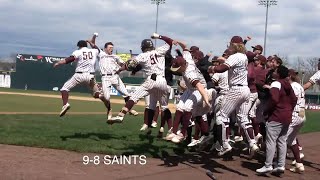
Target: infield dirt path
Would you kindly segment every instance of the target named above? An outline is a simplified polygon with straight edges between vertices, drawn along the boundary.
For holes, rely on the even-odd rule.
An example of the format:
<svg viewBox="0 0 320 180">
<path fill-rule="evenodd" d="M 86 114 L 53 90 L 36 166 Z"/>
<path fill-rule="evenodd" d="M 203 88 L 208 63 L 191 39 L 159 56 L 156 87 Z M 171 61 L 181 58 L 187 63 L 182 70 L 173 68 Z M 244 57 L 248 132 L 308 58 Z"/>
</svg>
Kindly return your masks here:
<svg viewBox="0 0 320 180">
<path fill-rule="evenodd" d="M 255 175 L 255 169 L 263 166 L 255 160 L 248 160 L 245 155 L 239 156 L 234 156 L 233 161 L 224 161 L 221 159 L 214 158 L 210 155 L 194 156 L 196 155 L 169 156 L 161 159 L 147 158 L 147 165 L 105 165 L 101 163 L 98 165 L 84 165 L 82 161 L 83 155 L 88 155 L 91 157 L 98 154 L 85 154 L 62 150 L 58 150 L 7 145 L 0 145 L 0 179 L 9 180 L 86 180 L 125 180 L 195 180 L 205 180 L 210 178 L 205 173 L 207 169 L 211 170 L 218 179 L 272 179 L 277 177 L 270 175 L 267 177 L 259 177 Z M 299 138 L 301 142 L 305 156 L 304 162 L 306 170 L 305 174 L 296 174 L 292 173 L 287 170 L 281 179 L 298 179 L 315 180 L 320 177 L 320 141 L 318 140 L 320 133 L 302 134 Z M 291 160 L 287 160 L 286 169 L 290 168 Z"/>
</svg>

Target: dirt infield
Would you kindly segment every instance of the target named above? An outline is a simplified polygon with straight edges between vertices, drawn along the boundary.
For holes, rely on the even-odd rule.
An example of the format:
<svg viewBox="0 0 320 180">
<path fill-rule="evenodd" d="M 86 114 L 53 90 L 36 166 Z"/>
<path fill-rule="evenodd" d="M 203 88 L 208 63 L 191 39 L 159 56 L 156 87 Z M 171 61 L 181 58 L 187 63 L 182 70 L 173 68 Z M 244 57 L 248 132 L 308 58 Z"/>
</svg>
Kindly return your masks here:
<svg viewBox="0 0 320 180">
<path fill-rule="evenodd" d="M 30 96 L 41 97 L 52 98 L 56 98 L 60 99 L 61 97 L 60 95 L 44 94 L 32 93 L 28 93 L 10 92 L 6 92 L 0 91 L 0 95 L 2 94 L 9 95 L 13 95 Z M 100 101 L 99 99 L 95 99 L 91 97 L 72 96 L 71 96 L 68 98 L 72 100 L 90 101 Z M 124 101 L 121 99 L 112 99 L 112 96 L 111 98 L 111 103 L 120 104 L 124 104 Z M 175 110 L 175 105 L 171 103 L 170 104 L 169 102 L 168 107 L 173 113 Z M 143 101 L 139 101 L 136 105 L 141 106 L 145 106 L 145 102 L 142 100 Z"/>
<path fill-rule="evenodd" d="M 207 154 L 197 155 L 166 156 L 163 153 L 163 158 L 159 159 L 149 158 L 146 159 L 147 165 L 106 165 L 102 162 L 98 165 L 93 165 L 93 163 L 85 166 L 82 162 L 83 155 L 87 155 L 92 158 L 98 154 L 84 154 L 62 150 L 58 150 L 7 145 L 0 145 L 0 169 L 1 179 L 10 180 L 24 179 L 29 180 L 37 179 L 42 180 L 54 180 L 52 179 L 64 180 L 111 179 L 149 180 L 177 179 L 191 180 L 195 179 L 199 180 L 206 179 L 211 179 L 205 174 L 207 170 L 211 170 L 218 179 L 265 179 L 276 178 L 272 174 L 267 177 L 260 177 L 256 176 L 254 170 L 262 166 L 257 160 L 248 160 L 245 155 L 238 156 L 234 156 L 233 160 L 229 161 L 224 161 Z M 296 174 L 286 171 L 281 179 L 317 179 L 320 174 L 320 157 L 318 153 L 320 152 L 320 141 L 316 138 L 320 136 L 320 133 L 301 134 L 300 139 L 305 155 L 304 164 L 307 171 L 303 174 Z M 290 168 L 291 160 L 287 160 L 286 169 Z M 102 157 L 105 155 L 98 155 Z"/>
</svg>

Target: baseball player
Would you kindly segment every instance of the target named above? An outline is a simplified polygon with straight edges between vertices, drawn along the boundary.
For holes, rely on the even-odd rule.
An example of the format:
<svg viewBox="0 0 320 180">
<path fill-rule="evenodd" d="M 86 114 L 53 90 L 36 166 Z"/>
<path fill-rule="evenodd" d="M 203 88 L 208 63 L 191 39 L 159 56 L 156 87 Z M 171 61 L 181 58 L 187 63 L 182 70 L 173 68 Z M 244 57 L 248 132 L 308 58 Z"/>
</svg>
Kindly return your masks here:
<svg viewBox="0 0 320 180">
<path fill-rule="evenodd" d="M 263 109 L 261 101 L 263 101 L 265 97 L 264 92 L 263 86 L 264 84 L 267 71 L 264 67 L 266 63 L 266 59 L 263 55 L 259 55 L 254 58 L 255 67 L 253 68 L 256 75 L 255 87 L 256 85 L 257 93 L 258 97 L 252 106 L 249 113 L 250 120 L 252 121 L 252 125 L 254 129 L 255 137 L 255 138 L 257 142 L 262 138 L 262 134 L 260 132 L 260 123 L 264 123 L 263 113 Z"/>
<path fill-rule="evenodd" d="M 167 121 L 169 132 L 172 127 L 172 115 L 168 107 L 169 96 L 171 91 L 171 87 L 173 84 L 173 75 L 171 71 L 170 70 L 171 63 L 173 58 L 171 54 L 171 49 L 169 49 L 166 54 L 165 57 L 165 77 L 168 87 L 168 93 L 161 97 L 161 101 L 158 102 L 156 112 L 153 118 L 149 117 L 148 116 L 150 101 L 150 95 L 145 97 L 146 107 L 144 117 L 144 123 L 141 129 L 139 130 L 143 131 L 147 129 L 148 127 L 148 121 L 152 121 L 151 125 L 154 129 L 157 125 L 158 114 L 161 114 L 161 123 L 158 135 L 159 138 L 161 138 L 163 134 L 164 130 L 164 126 Z M 150 133 L 150 130 L 146 133 Z"/>
<path fill-rule="evenodd" d="M 94 67 L 100 50 L 96 49 L 91 49 L 87 48 L 87 42 L 81 39 L 77 44 L 79 49 L 74 51 L 71 56 L 54 64 L 54 68 L 62 64 L 68 64 L 75 61 L 78 63 L 75 70 L 75 74 L 66 82 L 60 90 L 62 96 L 63 104 L 62 109 L 60 113 L 60 117 L 64 116 L 71 106 L 68 102 L 69 92 L 71 89 L 79 85 L 87 85 L 92 92 L 94 98 L 100 98 L 108 109 L 108 102 L 103 95 L 101 95 L 97 84 L 95 78 L 95 69 Z"/>
<path fill-rule="evenodd" d="M 173 127 L 173 132 L 166 136 L 166 140 L 170 140 L 175 143 L 179 143 L 183 141 L 186 137 L 186 133 L 189 123 L 190 118 L 191 120 L 192 115 L 192 111 L 196 105 L 202 104 L 203 100 L 207 107 L 211 107 L 208 94 L 206 90 L 206 84 L 205 80 L 203 76 L 197 68 L 193 60 L 189 51 L 186 47 L 184 43 L 177 41 L 183 50 L 183 57 L 179 56 L 175 58 L 173 62 L 171 67 L 171 71 L 181 73 L 185 82 L 187 89 L 180 98 L 175 115 Z M 177 134 L 178 128 L 182 118 L 182 126 L 181 133 Z"/>
<path fill-rule="evenodd" d="M 287 134 L 287 141 L 288 147 L 292 150 L 295 160 L 293 163 L 296 166 L 292 168 L 291 167 L 290 171 L 300 173 L 304 171 L 304 166 L 301 160 L 299 147 L 296 141 L 296 137 L 299 131 L 303 125 L 306 119 L 305 114 L 305 95 L 303 87 L 298 83 L 299 81 L 298 72 L 292 69 L 289 69 L 290 82 L 293 90 L 297 98 L 297 103 L 294 109 L 292 116 L 292 121 L 289 127 Z"/>
<path fill-rule="evenodd" d="M 253 53 L 257 55 L 261 55 L 263 51 L 263 47 L 261 45 L 257 45 L 255 46 L 251 46 L 253 49 Z"/>
<path fill-rule="evenodd" d="M 168 93 L 168 88 L 166 80 L 164 76 L 165 70 L 165 55 L 167 51 L 171 48 L 173 41 L 171 38 L 154 33 L 150 38 L 157 39 L 161 39 L 167 43 L 155 49 L 151 40 L 152 39 L 146 39 L 141 42 L 141 49 L 143 53 L 140 54 L 131 61 L 127 62 L 120 70 L 130 69 L 130 67 L 134 67 L 140 64 L 148 77 L 147 77 L 145 81 L 131 96 L 129 100 L 117 116 L 106 121 L 111 124 L 116 123 L 122 123 L 123 119 L 126 114 L 134 105 L 140 99 L 150 94 L 150 103 L 149 108 L 152 109 L 148 112 L 148 116 L 153 118 L 156 106 L 158 101 L 160 101 L 162 96 Z M 151 127 L 151 122 L 149 122 L 148 127 L 152 128 Z"/>
<path fill-rule="evenodd" d="M 112 42 L 107 42 L 104 46 L 104 51 L 99 51 L 98 58 L 99 56 L 99 63 L 100 71 L 102 78 L 101 77 L 102 83 L 102 88 L 103 94 L 108 103 L 108 119 L 112 117 L 110 99 L 111 86 L 112 86 L 119 92 L 124 96 L 125 103 L 126 102 L 127 102 L 129 98 L 129 94 L 117 72 L 120 67 L 124 64 L 124 62 L 119 56 L 112 54 L 113 52 L 113 46 L 114 46 Z M 95 43 L 97 35 L 97 33 L 95 33 L 92 38 L 91 41 L 88 41 L 92 47 L 99 49 L 96 45 Z M 138 115 L 137 111 L 131 110 L 129 114 Z"/>
<path fill-rule="evenodd" d="M 226 59 L 224 64 L 217 66 L 208 68 L 209 73 L 220 73 L 228 71 L 229 85 L 230 88 L 228 94 L 224 96 L 221 104 L 221 108 L 217 115 L 217 121 L 221 121 L 224 123 L 218 128 L 222 128 L 222 137 L 219 141 L 223 146 L 223 150 L 219 152 L 220 157 L 221 156 L 228 152 L 232 150 L 227 138 L 227 129 L 229 125 L 229 117 L 231 113 L 235 110 L 237 110 L 237 116 L 241 124 L 241 126 L 244 131 L 250 146 L 251 152 L 255 152 L 259 149 L 255 141 L 252 126 L 248 118 L 248 105 L 250 94 L 250 90 L 248 86 L 247 76 L 248 74 L 247 68 L 248 62 L 247 56 L 245 54 L 246 50 L 241 37 L 237 36 L 233 36 L 229 48 L 236 52 L 235 54 L 231 55 Z M 225 59 L 221 57 L 220 59 Z"/>
</svg>

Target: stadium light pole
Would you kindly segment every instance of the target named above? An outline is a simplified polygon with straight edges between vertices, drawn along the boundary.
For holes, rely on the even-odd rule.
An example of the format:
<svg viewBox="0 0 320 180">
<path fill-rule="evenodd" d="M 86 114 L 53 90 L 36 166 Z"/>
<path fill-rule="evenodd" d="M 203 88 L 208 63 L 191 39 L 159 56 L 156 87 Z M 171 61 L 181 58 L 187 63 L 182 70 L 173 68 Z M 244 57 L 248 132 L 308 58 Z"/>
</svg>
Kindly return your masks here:
<svg viewBox="0 0 320 180">
<path fill-rule="evenodd" d="M 155 33 L 157 33 L 158 23 L 158 13 L 159 5 L 161 4 L 165 4 L 165 0 L 151 0 L 152 5 L 153 4 L 156 4 L 157 8 L 156 13 L 156 22 Z M 155 48 L 156 46 L 156 38 L 155 40 Z"/>
<path fill-rule="evenodd" d="M 266 15 L 265 26 L 264 41 L 264 49 L 263 54 L 265 57 L 266 51 L 266 41 L 267 33 L 268 17 L 268 11 L 269 7 L 273 5 L 277 5 L 277 0 L 259 0 L 259 5 L 262 5 L 266 7 Z"/>
</svg>

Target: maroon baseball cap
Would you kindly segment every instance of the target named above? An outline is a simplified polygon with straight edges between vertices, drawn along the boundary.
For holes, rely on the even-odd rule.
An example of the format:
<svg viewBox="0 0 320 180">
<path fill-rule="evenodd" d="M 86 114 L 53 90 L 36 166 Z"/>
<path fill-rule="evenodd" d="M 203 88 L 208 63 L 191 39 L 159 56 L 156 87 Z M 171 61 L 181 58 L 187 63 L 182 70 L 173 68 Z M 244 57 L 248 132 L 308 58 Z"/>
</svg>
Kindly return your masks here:
<svg viewBox="0 0 320 180">
<path fill-rule="evenodd" d="M 263 47 L 261 45 L 258 45 L 254 46 L 250 46 L 254 49 L 252 50 L 258 50 L 263 51 Z"/>
<path fill-rule="evenodd" d="M 256 56 L 254 60 L 256 60 L 260 61 L 261 64 L 265 65 L 267 61 L 268 60 L 264 57 L 266 56 L 261 55 L 257 55 L 259 56 Z"/>
<path fill-rule="evenodd" d="M 243 39 L 239 36 L 233 36 L 230 41 L 230 43 L 243 43 Z"/>
<path fill-rule="evenodd" d="M 191 46 L 189 51 L 191 52 L 198 51 L 199 51 L 199 47 L 195 46 Z"/>
<path fill-rule="evenodd" d="M 289 69 L 289 74 L 290 76 L 294 76 L 298 75 L 298 71 L 297 71 L 293 69 Z"/>
<path fill-rule="evenodd" d="M 172 64 L 170 70 L 174 72 L 178 71 L 181 67 L 182 66 L 186 64 L 186 60 L 182 57 L 181 56 L 177 56 L 177 57 L 173 59 Z"/>
</svg>

